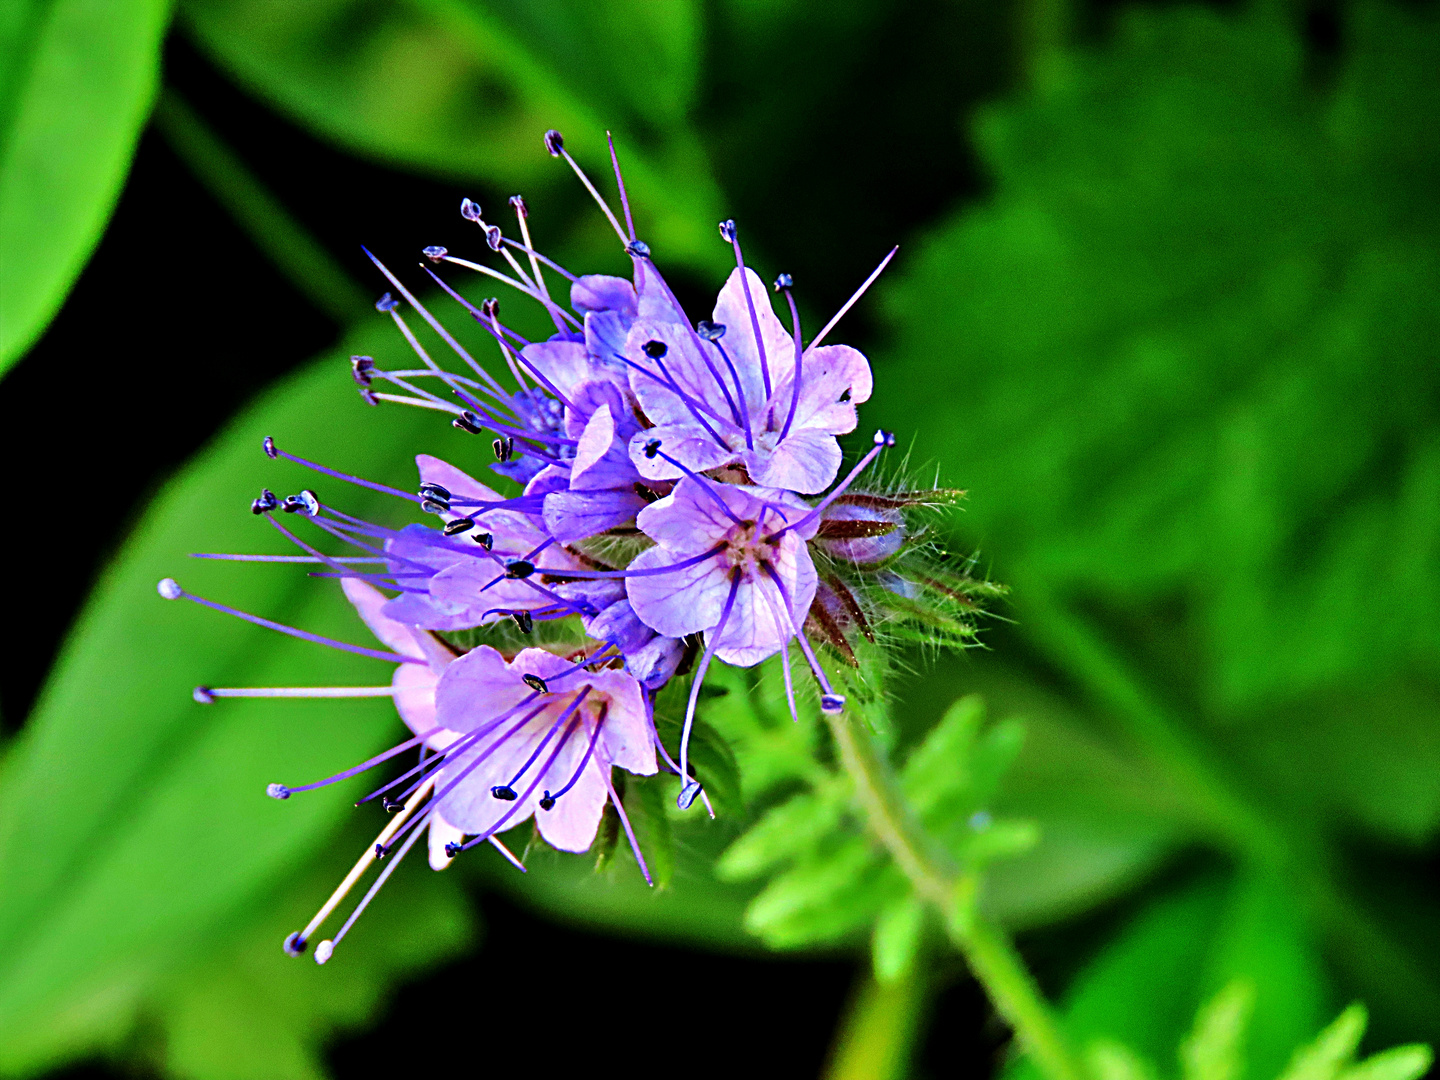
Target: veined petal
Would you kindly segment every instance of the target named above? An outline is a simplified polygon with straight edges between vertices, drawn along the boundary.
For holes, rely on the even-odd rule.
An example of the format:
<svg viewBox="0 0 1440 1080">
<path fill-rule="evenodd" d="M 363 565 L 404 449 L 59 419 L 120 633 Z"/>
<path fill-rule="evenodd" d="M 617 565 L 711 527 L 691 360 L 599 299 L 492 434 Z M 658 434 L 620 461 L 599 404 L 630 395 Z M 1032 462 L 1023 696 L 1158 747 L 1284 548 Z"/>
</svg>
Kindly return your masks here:
<svg viewBox="0 0 1440 1080">
<path fill-rule="evenodd" d="M 737 266 L 730 274 L 717 299 L 712 320 L 727 327 L 722 343 L 749 388 L 753 385 L 755 397 L 750 397 L 752 415 L 758 417 L 765 403 L 759 351 L 757 347 L 754 327 L 742 282 L 741 271 Z M 764 346 L 772 391 L 786 369 L 793 368 L 794 347 L 792 335 L 782 324 L 771 306 L 769 291 L 754 270 L 747 268 L 744 272 Z"/>
<path fill-rule="evenodd" d="M 637 616 L 659 634 L 669 637 L 679 637 L 712 627 L 718 622 L 729 587 L 728 574 L 714 558 L 680 569 L 658 574 L 627 577 L 627 592 Z M 629 566 L 633 570 L 662 567 L 681 561 L 676 554 L 660 546 L 643 551 Z"/>
<path fill-rule="evenodd" d="M 818 493 L 826 489 L 837 476 L 843 455 L 836 438 L 827 432 L 813 428 L 793 427 L 787 437 L 768 453 L 761 449 L 746 452 L 740 456 L 751 478 L 761 485 L 808 494 Z"/>
<path fill-rule="evenodd" d="M 740 454 L 726 446 L 721 446 L 707 433 L 693 422 L 667 424 L 637 432 L 629 441 L 629 457 L 641 477 L 646 480 L 657 481 L 679 479 L 685 475 L 684 470 L 657 455 L 649 458 L 646 453 L 646 446 L 658 439 L 665 454 L 679 462 L 693 472 L 702 472 L 738 461 Z"/>
<path fill-rule="evenodd" d="M 572 543 L 627 524 L 647 505 L 646 501 L 632 490 L 618 489 L 606 491 L 558 492 L 545 496 L 544 521 L 552 536 L 561 543 Z"/>
</svg>

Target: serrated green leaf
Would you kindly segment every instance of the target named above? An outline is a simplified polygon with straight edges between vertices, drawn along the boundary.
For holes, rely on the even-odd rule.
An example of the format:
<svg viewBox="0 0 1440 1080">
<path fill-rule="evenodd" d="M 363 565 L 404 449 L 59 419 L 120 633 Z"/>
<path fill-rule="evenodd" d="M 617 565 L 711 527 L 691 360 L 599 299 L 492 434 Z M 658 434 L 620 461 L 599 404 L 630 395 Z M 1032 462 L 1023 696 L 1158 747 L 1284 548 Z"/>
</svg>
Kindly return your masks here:
<svg viewBox="0 0 1440 1080">
<path fill-rule="evenodd" d="M 1342 1074 L 1343 1080 L 1416 1080 L 1427 1073 L 1433 1061 L 1433 1052 L 1428 1045 L 1412 1044 L 1393 1048 L 1376 1054 L 1349 1068 Z"/>
<path fill-rule="evenodd" d="M 1361 1003 L 1354 1003 L 1316 1037 L 1314 1041 L 1297 1049 L 1289 1064 L 1280 1076 L 1280 1080 L 1334 1080 L 1350 1062 L 1359 1046 L 1368 1022 L 1367 1011 Z"/>
<path fill-rule="evenodd" d="M 872 939 L 872 967 L 877 981 L 888 984 L 905 977 L 912 971 L 918 952 L 925 919 L 925 905 L 911 893 L 883 907 L 876 921 Z"/>
<path fill-rule="evenodd" d="M 873 912 L 867 909 L 860 894 L 862 881 L 877 863 L 877 856 L 866 838 L 852 836 L 842 840 L 831 850 L 811 858 L 774 877 L 746 910 L 745 927 L 777 947 L 807 943 L 818 935 L 810 925 L 795 926 L 805 916 L 821 912 L 830 917 L 822 919 L 826 937 L 868 920 Z M 831 903 L 842 892 L 846 898 L 843 904 Z"/>
<path fill-rule="evenodd" d="M 977 695 L 969 695 L 955 702 L 911 753 L 900 773 L 901 784 L 907 800 L 919 814 L 925 815 L 943 803 L 970 795 L 973 790 L 973 749 L 985 717 L 985 702 Z"/>
<path fill-rule="evenodd" d="M 1201 1008 L 1191 1032 L 1181 1044 L 1179 1054 L 1183 1080 L 1237 1080 L 1244 1072 L 1244 1036 L 1254 1005 L 1255 992 L 1252 984 L 1245 980 L 1234 980 Z"/>
<path fill-rule="evenodd" d="M 723 853 L 716 867 L 716 872 L 722 879 L 739 881 L 753 878 L 783 862 L 806 854 L 838 826 L 847 808 L 846 790 L 837 783 L 821 792 L 803 792 L 768 811 Z"/>
<path fill-rule="evenodd" d="M 1183 598 L 1202 641 L 1175 672 L 1209 701 L 1236 709 L 1413 664 L 1432 672 L 1440 624 L 1440 428 L 1430 405 L 1440 385 L 1440 219 L 1429 193 L 1440 183 L 1440 144 L 1432 119 L 1440 105 L 1440 22 L 1431 10 L 1374 4 L 1347 6 L 1335 81 L 1317 89 L 1308 70 L 1298 22 L 1284 7 L 1259 3 L 1223 11 L 1194 5 L 1127 11 L 1106 46 L 1058 60 L 1024 99 L 988 111 L 976 133 L 996 195 L 942 227 L 887 296 L 897 334 L 883 361 L 892 375 L 867 415 L 916 438 L 916 453 L 940 462 L 941 481 L 970 489 L 965 533 L 984 540 L 1003 580 L 1034 573 L 1061 594 L 1098 596 L 1120 607 Z"/>
<path fill-rule="evenodd" d="M 171 0 L 9 0 L 0 14 L 0 252 L 0 373 L 24 353 L 54 316 L 97 243 L 117 199 L 156 90 L 161 40 L 169 21 Z"/>
<path fill-rule="evenodd" d="M 1123 1044 L 1109 1039 L 1096 1039 L 1086 1047 L 1086 1064 L 1095 1080 L 1156 1080 L 1154 1067 Z"/>
<path fill-rule="evenodd" d="M 355 512 L 408 519 L 398 503 L 263 457 L 261 437 L 332 465 L 407 488 L 415 484 L 413 453 L 430 451 L 467 465 L 474 446 L 447 426 L 406 410 L 367 411 L 354 395 L 345 357 L 353 351 L 384 355 L 396 346 L 391 328 L 382 323 L 263 397 L 162 491 L 99 584 L 8 761 L 0 802 L 0 943 L 0 1067 L 17 1070 L 80 1051 L 123 1026 L 145 986 L 200 949 L 210 927 L 253 901 L 306 861 L 349 814 L 357 782 L 282 803 L 264 797 L 267 782 L 319 778 L 363 759 L 402 730 L 388 700 L 294 702 L 229 700 L 202 707 L 189 698 L 194 685 L 366 684 L 389 679 L 390 666 L 303 643 L 182 602 L 167 603 L 154 594 L 157 579 L 173 575 L 194 592 L 344 640 L 366 643 L 370 636 L 333 584 L 309 580 L 302 568 L 191 561 L 189 551 L 283 551 L 283 540 L 246 509 L 262 484 L 282 490 L 310 486 Z"/>
<path fill-rule="evenodd" d="M 701 44 L 699 7 L 693 0 L 632 0 L 602 5 L 524 0 L 332 0 L 323 4 L 279 4 L 264 0 L 187 0 L 182 14 L 202 47 L 242 82 L 324 137 L 360 153 L 449 178 L 483 178 L 506 190 L 526 186 L 533 205 L 535 188 L 575 184 L 568 168 L 544 152 L 540 138 L 549 127 L 563 130 L 569 148 L 615 202 L 605 132 L 613 129 L 639 231 L 661 258 L 721 269 L 726 255 L 712 237 L 721 202 L 703 148 L 688 126 Z M 612 232 L 597 214 L 591 236 L 605 251 L 619 251 Z"/>
</svg>

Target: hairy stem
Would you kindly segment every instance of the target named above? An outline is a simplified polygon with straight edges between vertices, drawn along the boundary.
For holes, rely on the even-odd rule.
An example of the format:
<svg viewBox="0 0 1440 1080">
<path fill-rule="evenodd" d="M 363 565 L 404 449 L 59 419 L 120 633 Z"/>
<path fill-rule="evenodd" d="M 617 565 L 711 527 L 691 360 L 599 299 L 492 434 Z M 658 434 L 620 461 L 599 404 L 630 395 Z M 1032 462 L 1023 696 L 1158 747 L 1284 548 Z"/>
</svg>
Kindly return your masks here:
<svg viewBox="0 0 1440 1080">
<path fill-rule="evenodd" d="M 939 910 L 948 935 L 999 1012 L 1015 1032 L 1019 1042 L 1049 1080 L 1082 1080 L 1083 1074 L 1049 1006 L 1004 931 L 973 910 L 974 880 L 956 867 L 915 821 L 898 789 L 890 770 L 852 712 L 827 717 L 844 768 L 852 781 L 871 828 L 918 893 Z"/>
</svg>

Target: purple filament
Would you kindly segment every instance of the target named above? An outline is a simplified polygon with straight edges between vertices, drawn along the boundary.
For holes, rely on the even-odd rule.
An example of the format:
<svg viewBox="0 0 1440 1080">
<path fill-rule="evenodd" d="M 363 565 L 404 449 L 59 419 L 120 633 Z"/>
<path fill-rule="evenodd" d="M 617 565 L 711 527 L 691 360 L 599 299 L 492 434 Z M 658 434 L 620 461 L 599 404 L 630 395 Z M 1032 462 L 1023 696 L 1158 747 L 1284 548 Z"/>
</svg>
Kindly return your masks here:
<svg viewBox="0 0 1440 1080">
<path fill-rule="evenodd" d="M 607 131 L 607 142 L 628 232 L 629 238 L 632 242 L 636 237 L 628 196 L 616 153 L 613 139 L 611 133 Z"/>
<path fill-rule="evenodd" d="M 691 735 L 700 688 L 720 637 L 732 611 L 742 576 L 734 571 L 730 590 L 719 620 L 714 630 L 706 634 L 706 647 L 694 675 L 681 736 L 679 765 L 682 782 L 688 780 L 688 745 Z"/>
<path fill-rule="evenodd" d="M 595 723 L 589 743 L 581 762 L 571 777 L 563 787 L 556 792 L 549 793 L 549 797 L 556 801 L 574 787 L 591 759 L 602 727 L 608 715 L 608 704 L 602 702 L 600 713 Z"/>
<path fill-rule="evenodd" d="M 382 493 L 417 502 L 422 501 L 417 495 L 374 482 L 326 467 L 299 457 L 276 447 L 272 440 L 269 446 L 277 455 L 319 473 L 362 487 Z"/>
<path fill-rule="evenodd" d="M 559 716 L 527 760 L 519 769 L 506 786 L 512 788 L 521 778 L 544 750 L 550 740 L 563 724 L 571 717 L 580 706 L 588 695 L 592 687 L 587 685 L 579 691 L 574 699 Z"/>
<path fill-rule="evenodd" d="M 364 647 L 342 642 L 262 618 L 186 592 L 182 592 L 183 597 L 208 608 L 237 617 L 245 621 L 301 639 L 359 655 L 392 662 L 427 664 L 424 659 Z"/>
<path fill-rule="evenodd" d="M 784 440 L 790 431 L 797 410 L 801 387 L 803 350 L 799 315 L 791 290 L 787 287 L 784 292 L 791 313 L 795 355 L 795 364 L 790 407 L 783 427 L 780 433 L 780 440 Z"/>
<path fill-rule="evenodd" d="M 732 243 L 737 265 L 741 273 L 742 290 L 746 300 L 761 367 L 765 395 L 767 402 L 772 391 L 765 346 L 759 325 L 757 309 L 752 297 L 737 231 L 732 233 Z"/>
</svg>

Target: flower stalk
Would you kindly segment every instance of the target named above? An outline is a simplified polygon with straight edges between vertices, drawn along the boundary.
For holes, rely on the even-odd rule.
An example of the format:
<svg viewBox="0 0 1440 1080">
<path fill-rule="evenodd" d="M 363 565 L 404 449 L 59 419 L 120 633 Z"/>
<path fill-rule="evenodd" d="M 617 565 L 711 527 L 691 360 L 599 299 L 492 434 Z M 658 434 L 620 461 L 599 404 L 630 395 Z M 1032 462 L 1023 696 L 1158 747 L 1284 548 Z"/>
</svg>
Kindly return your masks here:
<svg viewBox="0 0 1440 1080">
<path fill-rule="evenodd" d="M 886 763 L 854 711 L 826 716 L 843 768 L 850 777 L 869 826 L 916 891 L 939 912 L 948 937 L 1024 1048 L 1049 1080 L 1083 1080 L 1084 1075 L 1052 1011 L 1004 930 L 975 911 L 973 900 L 977 882 L 960 868 L 927 836 L 907 806 Z"/>
</svg>

